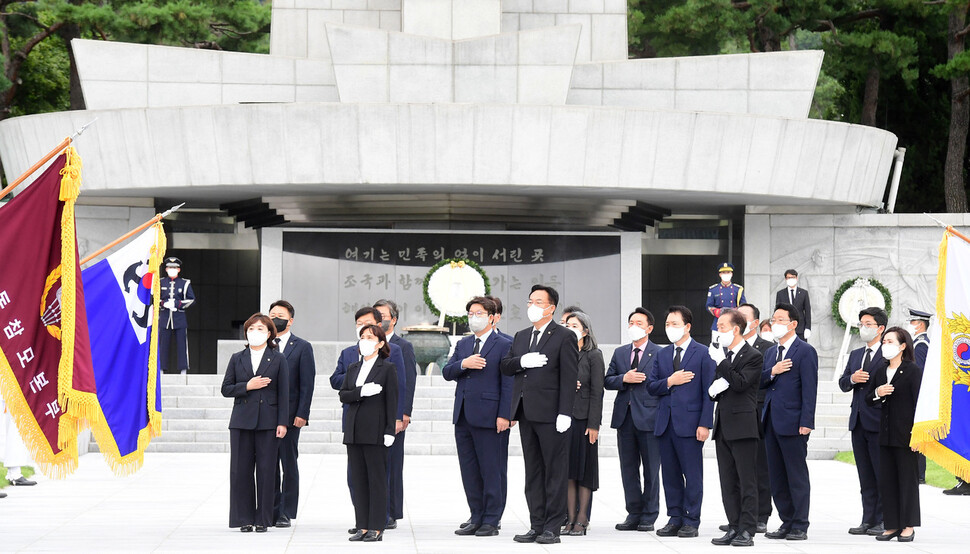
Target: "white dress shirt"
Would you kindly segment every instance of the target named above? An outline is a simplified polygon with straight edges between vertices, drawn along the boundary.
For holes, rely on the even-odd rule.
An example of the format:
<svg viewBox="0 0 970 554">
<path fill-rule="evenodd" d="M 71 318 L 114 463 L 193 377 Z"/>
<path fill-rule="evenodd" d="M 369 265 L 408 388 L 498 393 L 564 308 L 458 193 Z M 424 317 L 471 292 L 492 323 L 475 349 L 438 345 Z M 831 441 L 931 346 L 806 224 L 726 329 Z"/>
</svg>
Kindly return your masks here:
<svg viewBox="0 0 970 554">
<path fill-rule="evenodd" d="M 365 359 L 363 361 L 358 375 L 356 381 L 355 385 L 358 387 L 362 386 L 365 382 L 370 372 L 379 356 L 375 356 L 369 360 Z"/>
<path fill-rule="evenodd" d="M 290 332 L 288 331 L 283 334 L 277 335 L 278 343 L 278 348 L 281 353 L 283 352 L 288 341 L 290 337 Z"/>
</svg>

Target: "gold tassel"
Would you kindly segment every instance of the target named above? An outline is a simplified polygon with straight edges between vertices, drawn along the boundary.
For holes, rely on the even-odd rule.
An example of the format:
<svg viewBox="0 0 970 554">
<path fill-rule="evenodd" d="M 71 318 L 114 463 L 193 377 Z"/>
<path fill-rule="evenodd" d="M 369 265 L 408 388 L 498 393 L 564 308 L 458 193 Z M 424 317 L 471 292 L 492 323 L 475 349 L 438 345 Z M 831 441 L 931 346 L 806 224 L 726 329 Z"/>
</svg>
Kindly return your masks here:
<svg viewBox="0 0 970 554">
<path fill-rule="evenodd" d="M 80 193 L 82 160 L 73 146 L 68 146 L 65 150 L 65 165 L 59 172 L 62 177 L 61 182 L 61 186 L 59 200 L 66 202 L 72 202 L 76 200 Z"/>
</svg>

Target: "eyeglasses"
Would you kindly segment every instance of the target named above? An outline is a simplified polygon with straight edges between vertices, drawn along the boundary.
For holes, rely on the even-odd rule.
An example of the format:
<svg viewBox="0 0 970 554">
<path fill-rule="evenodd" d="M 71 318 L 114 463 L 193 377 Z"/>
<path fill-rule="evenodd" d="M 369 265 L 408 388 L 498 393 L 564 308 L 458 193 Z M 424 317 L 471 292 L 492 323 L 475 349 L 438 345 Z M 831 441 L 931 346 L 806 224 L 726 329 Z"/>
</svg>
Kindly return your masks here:
<svg viewBox="0 0 970 554">
<path fill-rule="evenodd" d="M 790 321 L 792 320 L 782 320 L 772 319 L 768 321 L 772 324 L 781 324 L 786 325 L 792 322 Z"/>
<path fill-rule="evenodd" d="M 542 308 L 549 305 L 547 302 L 539 300 L 537 301 L 528 300 L 530 301 L 527 301 L 526 306 L 534 306 Z"/>
<path fill-rule="evenodd" d="M 474 312 L 467 312 L 467 316 L 470 317 L 480 317 L 489 315 L 488 312 L 484 311 L 478 311 Z"/>
</svg>

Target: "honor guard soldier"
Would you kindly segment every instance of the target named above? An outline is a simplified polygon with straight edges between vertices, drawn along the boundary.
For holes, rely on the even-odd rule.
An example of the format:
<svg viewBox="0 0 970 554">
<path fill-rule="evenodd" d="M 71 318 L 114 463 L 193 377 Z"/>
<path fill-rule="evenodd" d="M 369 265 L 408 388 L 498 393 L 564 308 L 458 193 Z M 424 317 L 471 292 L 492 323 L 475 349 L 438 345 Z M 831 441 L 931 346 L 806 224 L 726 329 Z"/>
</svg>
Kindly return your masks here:
<svg viewBox="0 0 970 554">
<path fill-rule="evenodd" d="M 725 262 L 718 267 L 718 271 L 720 276 L 720 282 L 709 287 L 706 304 L 706 308 L 714 318 L 711 325 L 711 331 L 716 329 L 717 321 L 722 311 L 726 309 L 737 309 L 740 304 L 746 303 L 742 286 L 731 282 L 733 276 L 734 268 L 732 264 Z"/>
<path fill-rule="evenodd" d="M 160 366 L 163 372 L 169 369 L 169 344 L 174 333 L 178 362 L 178 369 L 181 374 L 186 374 L 189 368 L 187 340 L 187 319 L 184 311 L 195 302 L 195 297 L 189 280 L 179 277 L 181 262 L 177 257 L 167 257 L 165 261 L 166 276 L 160 280 L 160 285 L 159 346 Z"/>
<path fill-rule="evenodd" d="M 928 328 L 931 316 L 931 314 L 923 311 L 912 309 L 909 310 L 909 324 L 906 329 L 912 336 L 914 343 L 914 351 L 915 362 L 921 369 L 925 369 L 925 364 L 929 346 Z M 925 484 L 926 462 L 926 458 L 921 452 L 918 456 L 918 475 L 920 484 Z M 958 486 L 964 482 L 957 478 Z"/>
</svg>

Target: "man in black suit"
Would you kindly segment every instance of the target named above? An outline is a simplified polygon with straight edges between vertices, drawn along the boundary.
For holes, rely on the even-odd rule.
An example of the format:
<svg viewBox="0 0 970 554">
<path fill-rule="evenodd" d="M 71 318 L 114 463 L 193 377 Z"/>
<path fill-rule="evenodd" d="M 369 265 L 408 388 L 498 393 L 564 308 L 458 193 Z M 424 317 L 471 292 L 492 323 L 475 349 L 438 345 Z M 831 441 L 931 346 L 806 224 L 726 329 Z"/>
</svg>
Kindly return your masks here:
<svg viewBox="0 0 970 554">
<path fill-rule="evenodd" d="M 714 435 L 723 505 L 729 521 L 729 529 L 723 537 L 711 540 L 716 545 L 753 546 L 758 508 L 757 461 L 757 446 L 760 430 L 756 409 L 763 355 L 744 341 L 742 334 L 748 323 L 738 310 L 727 310 L 718 318 L 717 329 L 718 347 L 711 346 L 710 353 L 717 365 L 714 382 L 708 391 L 717 402 L 715 414 Z"/>
<path fill-rule="evenodd" d="M 859 478 L 863 512 L 861 525 L 849 529 L 849 534 L 878 536 L 884 532 L 883 513 L 878 484 L 879 468 L 879 429 L 881 413 L 881 403 L 870 405 L 866 403 L 865 396 L 870 374 L 883 360 L 881 349 L 882 337 L 888 323 L 888 313 L 877 307 L 870 307 L 860 311 L 859 334 L 866 344 L 850 353 L 845 369 L 838 382 L 842 392 L 852 392 L 852 397 L 849 424 L 854 457 Z"/>
<path fill-rule="evenodd" d="M 604 381 L 604 388 L 617 391 L 612 414 L 611 427 L 617 430 L 617 443 L 627 516 L 623 522 L 616 524 L 615 529 L 623 531 L 653 531 L 655 522 L 659 514 L 660 468 L 660 442 L 654 431 L 658 399 L 647 391 L 646 380 L 660 347 L 649 340 L 655 321 L 651 312 L 638 306 L 629 316 L 627 336 L 632 343 L 621 346 L 614 351 Z M 641 487 L 641 466 L 643 482 Z"/>
<path fill-rule="evenodd" d="M 808 341 L 811 336 L 811 310 L 812 312 L 810 297 L 806 289 L 798 287 L 798 272 L 794 269 L 789 269 L 785 271 L 786 288 L 778 291 L 776 295 L 776 304 L 786 303 L 794 306 L 798 311 L 801 317 L 796 330 L 796 335 L 803 340 Z"/>
<path fill-rule="evenodd" d="M 274 511 L 275 527 L 290 527 L 290 519 L 296 519 L 299 496 L 298 444 L 301 429 L 308 423 L 314 387 L 316 370 L 312 347 L 309 342 L 292 334 L 291 330 L 294 319 L 295 311 L 292 304 L 284 300 L 278 300 L 272 304 L 268 315 L 272 319 L 277 331 L 278 350 L 286 356 L 289 379 L 289 400 L 288 429 L 279 446 L 279 462 L 276 474 L 276 495 Z"/>
<path fill-rule="evenodd" d="M 528 316 L 533 325 L 516 333 L 511 349 L 501 364 L 502 373 L 513 377 L 512 418 L 520 423 L 520 435 L 525 465 L 526 498 L 530 513 L 531 528 L 527 533 L 513 537 L 516 542 L 559 543 L 560 528 L 566 517 L 568 462 L 567 456 L 568 436 L 564 433 L 570 428 L 578 370 L 578 348 L 576 334 L 552 321 L 559 299 L 558 292 L 551 287 L 537 284 L 532 287 L 528 303 Z"/>
<path fill-rule="evenodd" d="M 403 483 L 404 445 L 406 430 L 411 420 L 415 390 L 417 370 L 414 348 L 410 342 L 396 334 L 395 330 L 399 319 L 399 310 L 395 302 L 383 298 L 373 305 L 381 314 L 382 318 L 380 325 L 385 332 L 389 343 L 400 347 L 404 359 L 406 379 L 402 420 L 396 427 L 398 431 L 393 444 L 388 451 L 388 530 L 398 527 L 396 521 L 403 518 Z"/>
<path fill-rule="evenodd" d="M 770 476 L 768 468 L 767 455 L 764 438 L 764 426 L 759 415 L 763 413 L 766 389 L 759 387 L 757 395 L 757 409 L 759 424 L 761 432 L 758 439 L 757 467 L 758 483 L 758 522 L 756 528 L 757 533 L 767 533 L 767 523 L 772 512 L 772 505 L 770 483 Z M 747 325 L 743 337 L 746 342 L 764 355 L 775 343 L 762 338 L 759 333 L 760 317 L 760 310 L 752 304 L 744 303 L 737 309 L 746 319 Z M 729 525 L 722 526 L 721 531 L 728 531 Z"/>
</svg>

